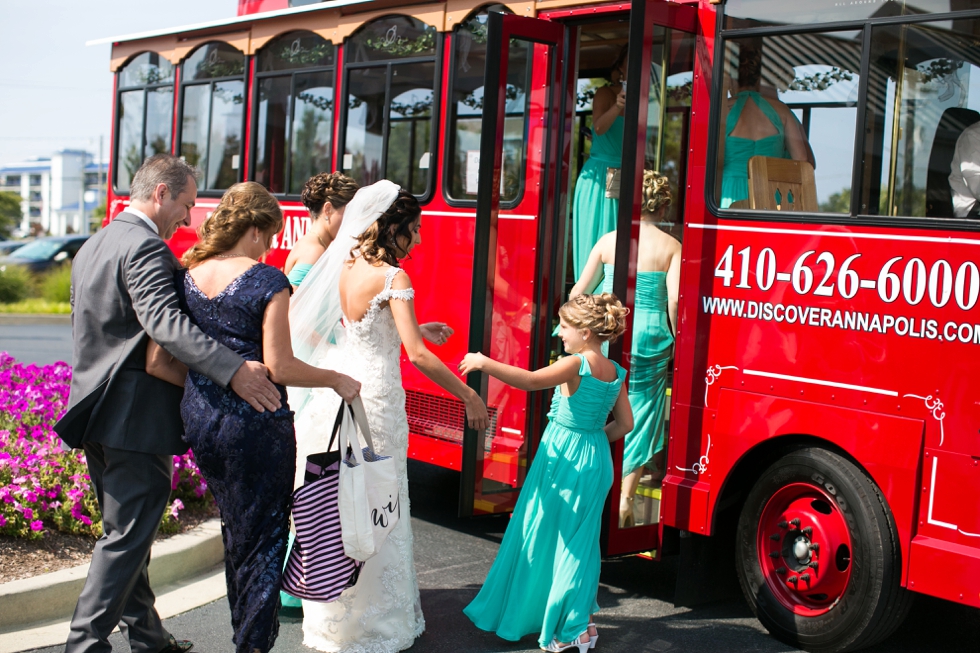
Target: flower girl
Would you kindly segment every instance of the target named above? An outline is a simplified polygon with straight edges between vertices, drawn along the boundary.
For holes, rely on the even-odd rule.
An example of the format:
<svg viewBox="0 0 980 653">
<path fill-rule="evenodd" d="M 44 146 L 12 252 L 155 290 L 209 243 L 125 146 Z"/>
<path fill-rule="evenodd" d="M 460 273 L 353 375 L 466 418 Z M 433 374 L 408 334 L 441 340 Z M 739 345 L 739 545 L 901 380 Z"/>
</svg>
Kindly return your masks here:
<svg viewBox="0 0 980 653">
<path fill-rule="evenodd" d="M 594 646 L 598 636 L 591 616 L 599 610 L 596 601 L 600 571 L 599 538 L 603 505 L 613 482 L 613 468 L 609 444 L 633 430 L 633 418 L 624 381 L 626 370 L 603 355 L 601 345 L 619 338 L 625 328 L 626 310 L 613 294 L 579 295 L 560 307 L 560 335 L 568 356 L 549 366 L 533 372 L 496 362 L 477 352 L 466 355 L 460 365 L 460 372 L 481 371 L 519 389 L 530 391 L 556 387 L 546 428 L 495 561 L 479 594 L 464 611 L 476 626 L 513 642 L 532 632 L 540 632 L 539 643 L 544 651 L 585 651 Z M 614 420 L 606 424 L 610 411 Z"/>
</svg>

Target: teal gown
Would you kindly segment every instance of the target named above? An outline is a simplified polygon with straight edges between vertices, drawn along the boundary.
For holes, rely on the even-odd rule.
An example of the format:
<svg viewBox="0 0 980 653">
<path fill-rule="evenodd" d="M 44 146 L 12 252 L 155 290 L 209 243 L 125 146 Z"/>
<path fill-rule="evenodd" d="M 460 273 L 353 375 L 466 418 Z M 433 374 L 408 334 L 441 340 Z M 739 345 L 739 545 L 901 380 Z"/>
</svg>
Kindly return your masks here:
<svg viewBox="0 0 980 653">
<path fill-rule="evenodd" d="M 622 475 L 626 476 L 650 462 L 664 447 L 667 376 L 675 340 L 668 323 L 666 272 L 640 271 L 637 275 L 632 331 L 631 358 L 628 392 L 634 419 L 634 430 L 625 436 Z M 614 265 L 604 264 L 603 292 L 612 292 Z"/>
<path fill-rule="evenodd" d="M 299 287 L 313 266 L 311 264 L 297 263 L 291 270 L 287 278 L 289 282 L 292 286 Z M 280 591 L 280 600 L 282 607 L 291 608 L 302 608 L 302 601 L 284 591 Z M 288 541 L 288 545 L 286 557 L 287 561 L 293 545 L 295 534 L 290 530 Z"/>
<path fill-rule="evenodd" d="M 614 477 L 609 444 L 603 428 L 622 386 L 626 371 L 616 363 L 617 379 L 606 383 L 592 376 L 589 364 L 582 354 L 575 354 L 580 360 L 581 385 L 571 397 L 564 397 L 559 388 L 555 388 L 548 422 L 495 560 L 480 593 L 463 611 L 477 627 L 513 642 L 530 633 L 540 633 L 539 643 L 546 647 L 553 638 L 568 643 L 586 631 L 590 615 L 598 611 L 597 596 L 601 558 L 599 544 L 603 506 Z"/>
<path fill-rule="evenodd" d="M 589 158 L 583 166 L 575 185 L 572 211 L 573 219 L 573 263 L 575 278 L 579 278 L 593 247 L 601 236 L 616 229 L 619 200 L 605 197 L 606 183 L 606 168 L 621 168 L 624 121 L 622 116 L 618 116 L 608 130 L 600 136 L 592 129 L 592 143 Z"/>
<path fill-rule="evenodd" d="M 748 170 L 748 162 L 754 156 L 788 158 L 785 146 L 784 128 L 781 119 L 771 104 L 756 91 L 740 91 L 727 119 L 720 208 L 728 208 L 733 202 L 749 199 Z M 777 133 L 757 140 L 730 136 L 731 132 L 735 129 L 746 102 L 751 99 L 777 129 Z"/>
</svg>

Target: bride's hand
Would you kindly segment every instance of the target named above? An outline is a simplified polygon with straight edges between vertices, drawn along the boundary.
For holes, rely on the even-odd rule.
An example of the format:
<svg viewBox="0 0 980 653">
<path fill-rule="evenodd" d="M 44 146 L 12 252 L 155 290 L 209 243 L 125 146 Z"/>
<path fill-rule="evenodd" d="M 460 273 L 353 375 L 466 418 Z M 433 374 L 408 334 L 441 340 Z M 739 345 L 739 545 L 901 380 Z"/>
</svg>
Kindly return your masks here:
<svg viewBox="0 0 980 653">
<path fill-rule="evenodd" d="M 346 403 L 351 403 L 359 394 L 361 386 L 360 382 L 344 374 L 337 374 L 338 378 L 336 383 L 333 388 L 336 393 L 341 396 Z"/>
<path fill-rule="evenodd" d="M 470 428 L 479 431 L 485 430 L 489 425 L 489 421 L 488 412 L 486 407 L 479 395 L 473 392 L 469 400 L 465 401 L 465 409 L 467 417 L 467 421 Z"/>
<path fill-rule="evenodd" d="M 448 341 L 449 337 L 453 335 L 454 330 L 446 324 L 441 322 L 430 322 L 419 325 L 419 328 L 422 334 L 423 338 L 436 345 L 443 345 Z"/>
<path fill-rule="evenodd" d="M 483 363 L 489 359 L 481 353 L 477 352 L 478 353 L 469 353 L 464 356 L 458 367 L 460 373 L 465 376 L 471 372 L 476 371 L 481 371 L 483 367 Z"/>
</svg>

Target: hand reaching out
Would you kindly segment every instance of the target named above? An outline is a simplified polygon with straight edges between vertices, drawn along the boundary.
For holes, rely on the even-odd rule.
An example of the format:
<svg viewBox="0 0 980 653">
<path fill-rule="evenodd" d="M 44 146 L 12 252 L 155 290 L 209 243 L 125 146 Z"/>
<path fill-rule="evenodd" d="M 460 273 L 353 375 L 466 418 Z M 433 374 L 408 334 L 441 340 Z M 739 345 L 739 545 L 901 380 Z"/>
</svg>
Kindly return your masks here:
<svg viewBox="0 0 980 653">
<path fill-rule="evenodd" d="M 419 325 L 423 338 L 436 345 L 442 345 L 446 343 L 450 337 L 454 334 L 454 330 L 445 323 L 441 322 L 431 322 Z"/>
<path fill-rule="evenodd" d="M 484 362 L 488 360 L 482 353 L 476 352 L 478 353 L 469 353 L 464 356 L 458 367 L 459 372 L 465 376 L 474 371 L 482 371 Z"/>
</svg>

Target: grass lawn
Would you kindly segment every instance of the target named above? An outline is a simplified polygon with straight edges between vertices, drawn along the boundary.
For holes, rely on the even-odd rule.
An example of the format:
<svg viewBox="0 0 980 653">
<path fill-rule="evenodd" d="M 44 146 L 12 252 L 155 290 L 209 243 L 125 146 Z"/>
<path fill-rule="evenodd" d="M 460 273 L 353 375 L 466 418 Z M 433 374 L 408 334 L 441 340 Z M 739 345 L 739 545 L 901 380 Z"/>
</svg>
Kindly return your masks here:
<svg viewBox="0 0 980 653">
<path fill-rule="evenodd" d="M 31 298 L 12 303 L 0 303 L 0 313 L 29 314 L 70 314 L 71 311 L 69 302 L 54 302 L 38 298 Z"/>
</svg>

